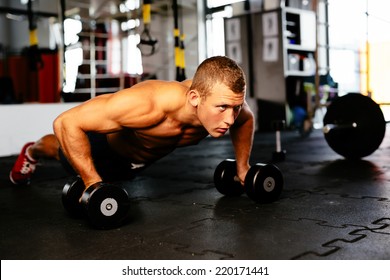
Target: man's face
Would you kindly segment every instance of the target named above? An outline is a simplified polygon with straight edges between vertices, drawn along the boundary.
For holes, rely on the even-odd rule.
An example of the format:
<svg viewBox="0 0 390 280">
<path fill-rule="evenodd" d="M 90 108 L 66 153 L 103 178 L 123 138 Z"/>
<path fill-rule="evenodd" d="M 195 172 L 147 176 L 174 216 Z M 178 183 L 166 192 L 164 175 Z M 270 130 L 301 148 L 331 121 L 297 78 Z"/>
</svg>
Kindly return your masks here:
<svg viewBox="0 0 390 280">
<path fill-rule="evenodd" d="M 213 88 L 210 94 L 205 97 L 201 98 L 197 108 L 198 118 L 204 127 L 212 137 L 220 137 L 224 135 L 233 124 L 240 112 L 241 108 L 244 103 L 245 97 L 245 93 L 239 94 L 235 93 L 228 88 L 225 84 L 217 83 Z"/>
</svg>

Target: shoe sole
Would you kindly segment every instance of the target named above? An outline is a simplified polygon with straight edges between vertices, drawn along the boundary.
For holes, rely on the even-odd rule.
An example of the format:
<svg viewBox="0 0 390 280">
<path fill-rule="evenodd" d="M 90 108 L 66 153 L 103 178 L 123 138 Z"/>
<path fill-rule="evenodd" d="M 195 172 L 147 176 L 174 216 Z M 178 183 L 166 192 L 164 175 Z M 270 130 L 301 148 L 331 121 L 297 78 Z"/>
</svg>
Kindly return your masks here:
<svg viewBox="0 0 390 280">
<path fill-rule="evenodd" d="M 30 183 L 30 179 L 26 179 L 25 181 L 18 182 L 14 181 L 14 179 L 12 177 L 12 170 L 9 174 L 9 178 L 11 182 L 15 185 L 29 185 Z"/>
</svg>

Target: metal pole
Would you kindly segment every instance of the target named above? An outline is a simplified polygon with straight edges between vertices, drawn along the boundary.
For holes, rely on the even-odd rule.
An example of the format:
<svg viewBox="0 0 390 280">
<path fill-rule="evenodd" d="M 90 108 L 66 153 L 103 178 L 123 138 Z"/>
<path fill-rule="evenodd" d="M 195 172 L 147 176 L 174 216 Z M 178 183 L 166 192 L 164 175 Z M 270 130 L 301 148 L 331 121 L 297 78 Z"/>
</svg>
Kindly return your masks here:
<svg viewBox="0 0 390 280">
<path fill-rule="evenodd" d="M 370 86 L 370 62 L 370 53 L 369 34 L 369 13 L 368 11 L 369 7 L 368 0 L 366 0 L 366 82 L 367 92 L 367 96 L 371 97 L 372 94 Z"/>
</svg>

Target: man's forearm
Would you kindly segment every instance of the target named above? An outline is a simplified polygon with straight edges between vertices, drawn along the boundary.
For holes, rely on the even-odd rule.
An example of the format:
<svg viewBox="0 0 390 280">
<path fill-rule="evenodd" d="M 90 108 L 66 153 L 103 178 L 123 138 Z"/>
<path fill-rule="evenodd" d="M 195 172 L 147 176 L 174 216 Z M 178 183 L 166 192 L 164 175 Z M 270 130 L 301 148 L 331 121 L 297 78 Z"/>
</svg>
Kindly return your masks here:
<svg viewBox="0 0 390 280">
<path fill-rule="evenodd" d="M 91 152 L 90 144 L 87 136 L 83 130 L 64 124 L 62 121 L 56 120 L 54 124 L 54 131 L 57 138 L 60 144 L 60 146 L 65 156 L 76 172 L 82 179 L 84 183 L 86 188 L 95 183 L 103 180 L 97 172 L 92 159 Z"/>
<path fill-rule="evenodd" d="M 230 133 L 235 152 L 236 159 L 237 163 L 237 172 L 239 177 L 241 181 L 243 181 L 248 170 L 250 166 L 249 163 L 250 156 L 252 149 L 254 133 L 254 119 L 252 113 L 248 113 L 247 112 L 248 116 L 244 122 L 236 126 L 231 126 Z"/>
</svg>

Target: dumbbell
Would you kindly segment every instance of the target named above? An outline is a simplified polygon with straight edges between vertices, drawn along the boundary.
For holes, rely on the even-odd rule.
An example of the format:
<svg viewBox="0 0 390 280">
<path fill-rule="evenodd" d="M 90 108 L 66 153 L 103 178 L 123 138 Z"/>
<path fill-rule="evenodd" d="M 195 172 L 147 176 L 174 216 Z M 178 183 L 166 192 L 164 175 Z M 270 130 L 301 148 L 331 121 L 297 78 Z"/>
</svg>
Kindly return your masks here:
<svg viewBox="0 0 390 280">
<path fill-rule="evenodd" d="M 239 196 L 245 192 L 249 198 L 258 203 L 269 203 L 278 199 L 282 191 L 284 182 L 282 173 L 275 165 L 269 164 L 257 163 L 250 168 L 245 178 L 244 185 L 243 187 L 237 178 L 236 160 L 228 159 L 221 162 L 217 167 L 214 173 L 214 182 L 217 190 L 222 194 L 229 196 Z"/>
<path fill-rule="evenodd" d="M 219 164 L 216 169 L 214 173 L 214 180 L 216 189 L 222 194 L 228 196 L 238 196 L 242 195 L 245 191 L 243 186 L 241 185 L 240 181 L 237 177 L 236 161 L 232 159 L 226 159 Z"/>
<path fill-rule="evenodd" d="M 76 177 L 76 179 L 72 179 L 72 180 L 66 183 L 62 191 L 62 202 L 63 206 L 68 213 L 72 218 L 80 218 L 84 216 L 84 210 L 82 205 L 79 201 L 84 191 L 85 187 L 83 182 L 80 177 Z"/>
<path fill-rule="evenodd" d="M 128 192 L 123 188 L 116 184 L 104 183 L 100 182 L 92 185 L 84 192 L 84 184 L 80 177 L 77 177 L 76 179 L 64 185 L 62 196 L 62 202 L 64 207 L 72 217 L 86 217 L 90 224 L 94 227 L 102 229 L 108 229 L 117 227 L 121 225 L 127 216 L 130 206 Z"/>
</svg>

